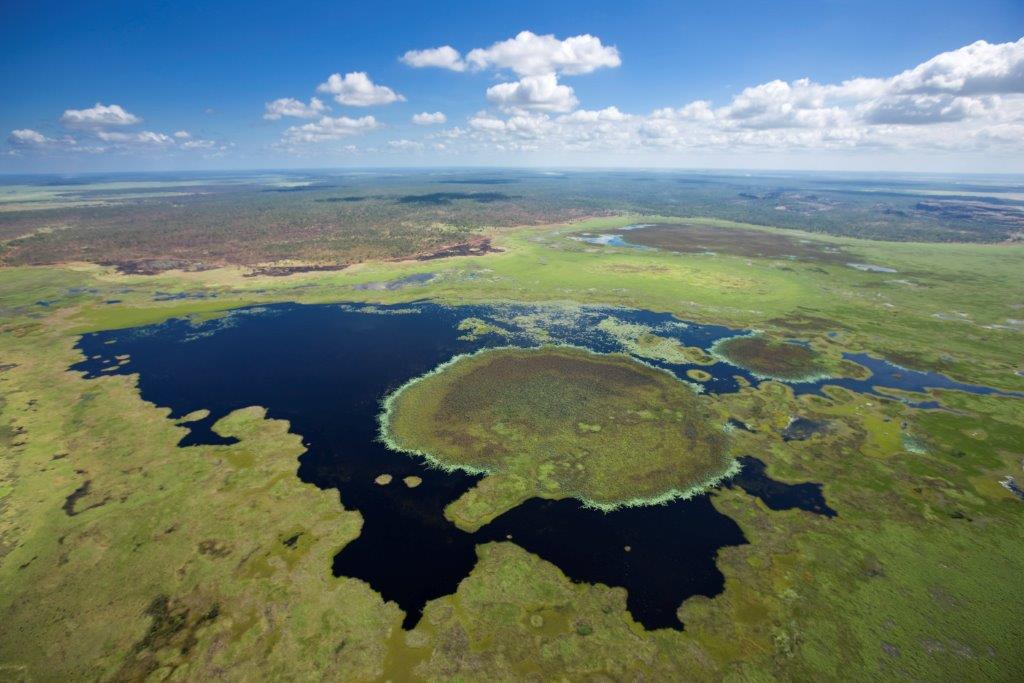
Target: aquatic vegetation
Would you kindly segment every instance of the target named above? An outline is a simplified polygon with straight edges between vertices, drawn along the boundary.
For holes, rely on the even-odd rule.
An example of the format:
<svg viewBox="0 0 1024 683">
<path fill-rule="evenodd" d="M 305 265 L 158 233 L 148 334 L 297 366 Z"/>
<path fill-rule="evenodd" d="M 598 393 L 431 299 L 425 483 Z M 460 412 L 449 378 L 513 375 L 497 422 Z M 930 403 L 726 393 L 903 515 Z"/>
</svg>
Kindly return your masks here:
<svg viewBox="0 0 1024 683">
<path fill-rule="evenodd" d="M 705 382 L 709 381 L 714 377 L 709 372 L 695 368 L 692 368 L 686 371 L 686 376 L 690 379 L 696 382 Z"/>
<path fill-rule="evenodd" d="M 711 364 L 715 362 L 714 358 L 702 349 L 695 347 L 688 347 L 673 339 L 658 335 L 650 326 L 634 323 L 628 323 L 610 315 L 599 322 L 597 328 L 612 337 L 629 353 L 641 358 L 675 364 Z"/>
<path fill-rule="evenodd" d="M 458 329 L 464 334 L 459 338 L 466 341 L 475 341 L 487 335 L 497 335 L 500 337 L 506 337 L 510 335 L 508 331 L 491 323 L 476 317 L 468 317 L 459 322 Z"/>
<path fill-rule="evenodd" d="M 694 390 L 671 375 L 619 355 L 601 355 L 574 348 L 544 347 L 538 350 L 494 349 L 456 359 L 402 387 L 388 398 L 381 419 L 382 436 L 392 448 L 423 455 L 440 467 L 487 474 L 487 495 L 493 499 L 498 488 L 516 503 L 534 495 L 555 499 L 573 497 L 602 509 L 694 494 L 730 473 L 733 463 L 726 453 L 724 431 L 711 421 Z"/>
<path fill-rule="evenodd" d="M 726 338 L 715 343 L 712 348 L 712 353 L 726 361 L 750 371 L 758 378 L 797 382 L 804 382 L 826 377 L 830 374 L 830 370 L 819 353 L 809 346 L 788 341 L 778 341 L 759 334 Z"/>
</svg>

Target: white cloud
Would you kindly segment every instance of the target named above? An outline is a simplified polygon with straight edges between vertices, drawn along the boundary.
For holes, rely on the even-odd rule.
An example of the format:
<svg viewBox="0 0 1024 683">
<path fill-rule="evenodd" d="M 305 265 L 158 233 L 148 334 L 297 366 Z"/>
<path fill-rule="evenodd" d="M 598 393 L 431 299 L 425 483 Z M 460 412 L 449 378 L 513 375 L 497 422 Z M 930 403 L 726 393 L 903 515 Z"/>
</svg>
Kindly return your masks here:
<svg viewBox="0 0 1024 683">
<path fill-rule="evenodd" d="M 189 140 L 181 144 L 182 149 L 189 150 L 210 150 L 217 146 L 216 142 L 212 140 L 200 139 L 193 140 Z"/>
<path fill-rule="evenodd" d="M 343 77 L 337 73 L 331 75 L 327 81 L 318 86 L 317 91 L 332 94 L 338 103 L 351 106 L 370 106 L 388 104 L 406 99 L 388 87 L 374 84 L 365 72 L 350 72 Z"/>
<path fill-rule="evenodd" d="M 32 129 L 16 129 L 11 132 L 7 139 L 8 143 L 14 147 L 19 147 L 36 148 L 45 146 L 58 142 Z"/>
<path fill-rule="evenodd" d="M 622 113 L 617 107 L 612 106 L 599 110 L 579 110 L 559 117 L 558 121 L 564 123 L 592 123 L 606 121 L 618 122 L 628 120 L 630 115 Z"/>
<path fill-rule="evenodd" d="M 540 36 L 528 31 L 522 31 L 513 38 L 495 43 L 488 48 L 477 48 L 467 53 L 466 62 L 476 69 L 493 68 L 510 69 L 521 76 L 537 76 L 554 73 L 569 75 L 586 74 L 603 67 L 617 67 L 622 63 L 616 47 L 603 45 L 600 39 L 588 34 L 580 35 L 560 40 L 549 34 Z"/>
<path fill-rule="evenodd" d="M 80 110 L 69 109 L 64 112 L 60 120 L 62 124 L 75 128 L 94 128 L 112 126 L 123 126 L 141 123 L 142 119 L 126 111 L 119 104 L 105 105 L 98 103 L 94 107 Z"/>
<path fill-rule="evenodd" d="M 423 112 L 414 115 L 411 120 L 414 124 L 421 125 L 425 125 L 442 124 L 446 122 L 447 118 L 444 113 L 440 112 L 429 113 L 427 112 Z"/>
<path fill-rule="evenodd" d="M 188 139 L 192 137 L 190 132 L 183 130 L 179 130 L 172 135 L 177 139 Z"/>
<path fill-rule="evenodd" d="M 460 72 L 465 70 L 466 65 L 462 58 L 460 53 L 449 45 L 445 45 L 437 48 L 407 51 L 401 58 L 401 62 L 416 68 L 435 67 Z"/>
<path fill-rule="evenodd" d="M 579 103 L 571 87 L 557 83 L 557 77 L 552 73 L 539 76 L 527 76 L 515 83 L 502 83 L 488 88 L 486 95 L 490 102 L 507 111 L 521 111 L 525 110 L 559 112 L 569 112 Z"/>
<path fill-rule="evenodd" d="M 720 106 L 700 99 L 678 107 L 657 109 L 647 115 L 626 113 L 614 107 L 566 112 L 572 108 L 564 92 L 558 95 L 557 80 L 552 74 L 526 88 L 522 82 L 493 86 L 487 98 L 505 113 L 481 112 L 470 118 L 467 135 L 448 144 L 464 150 L 517 152 L 535 150 L 546 152 L 574 151 L 629 155 L 652 154 L 669 158 L 676 154 L 709 153 L 745 154 L 767 152 L 790 155 L 808 151 L 823 153 L 934 153 L 948 156 L 953 153 L 1024 155 L 1024 88 L 1020 80 L 1024 49 L 1024 40 L 1000 45 L 977 43 L 938 56 L 890 78 L 855 78 L 834 84 L 818 83 L 808 79 L 771 81 L 745 88 Z"/>
<path fill-rule="evenodd" d="M 939 54 L 923 63 L 896 76 L 891 81 L 892 90 L 902 93 L 967 95 L 972 96 L 999 94 L 1024 94 L 1024 37 L 1014 43 L 991 44 L 982 40 L 955 50 Z"/>
<path fill-rule="evenodd" d="M 390 149 L 396 151 L 421 151 L 423 148 L 423 143 L 416 141 L 405 139 L 401 139 L 397 140 L 390 140 L 387 144 Z"/>
<path fill-rule="evenodd" d="M 357 119 L 346 117 L 331 117 L 325 116 L 317 121 L 300 126 L 293 126 L 287 129 L 283 136 L 283 141 L 288 144 L 313 143 L 336 140 L 348 136 L 376 129 L 380 125 L 373 116 L 365 116 Z"/>
<path fill-rule="evenodd" d="M 979 114 L 986 108 L 986 103 L 979 99 L 941 95 L 911 95 L 883 99 L 873 103 L 864 109 L 864 121 L 870 124 L 900 124 L 917 125 L 960 121 Z"/>
<path fill-rule="evenodd" d="M 320 99 L 313 97 L 308 104 L 293 98 L 281 98 L 265 103 L 265 111 L 263 118 L 267 120 L 277 120 L 283 117 L 308 118 L 315 118 L 324 114 L 329 109 Z"/>
<path fill-rule="evenodd" d="M 120 147 L 136 146 L 149 147 L 166 147 L 174 145 L 174 139 L 170 136 L 162 133 L 150 131 L 142 131 L 134 133 L 126 133 L 118 131 L 104 131 L 102 130 L 97 132 L 97 137 L 101 140 L 108 143 L 112 143 Z"/>
</svg>

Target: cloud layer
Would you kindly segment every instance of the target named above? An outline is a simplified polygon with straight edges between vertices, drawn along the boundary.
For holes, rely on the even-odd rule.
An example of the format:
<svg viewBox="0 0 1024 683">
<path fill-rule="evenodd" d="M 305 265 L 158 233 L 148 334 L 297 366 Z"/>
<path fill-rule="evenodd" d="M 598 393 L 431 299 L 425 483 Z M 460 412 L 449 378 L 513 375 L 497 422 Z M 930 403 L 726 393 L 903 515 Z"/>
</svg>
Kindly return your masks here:
<svg viewBox="0 0 1024 683">
<path fill-rule="evenodd" d="M 941 54 L 888 77 L 857 77 L 827 84 L 810 79 L 772 80 L 740 89 L 725 100 L 672 101 L 670 87 L 662 88 L 667 106 L 644 112 L 631 112 L 623 104 L 586 108 L 566 79 L 601 77 L 594 73 L 622 65 L 620 50 L 589 34 L 561 38 L 522 31 L 513 37 L 462 53 L 450 45 L 406 51 L 398 60 L 410 67 L 447 69 L 479 84 L 483 72 L 494 81 L 481 85 L 472 112 L 459 125 L 443 128 L 449 118 L 441 111 L 402 112 L 396 125 L 407 129 L 392 141 L 378 141 L 364 151 L 431 152 L 447 155 L 478 154 L 500 159 L 503 154 L 542 152 L 546 154 L 585 153 L 598 160 L 634 156 L 682 160 L 706 152 L 735 157 L 740 166 L 750 153 L 800 154 L 804 152 L 878 154 L 932 154 L 955 160 L 957 154 L 1024 156 L 1024 39 L 995 45 L 982 40 Z M 229 147 L 223 142 L 193 137 L 189 131 L 140 130 L 143 119 L 122 106 L 97 102 L 93 107 L 66 110 L 53 124 L 11 130 L 7 137 L 8 154 L 76 154 L 110 152 L 153 155 L 185 151 L 221 154 Z M 287 118 L 309 120 L 299 125 L 282 124 L 276 150 L 302 154 L 355 149 L 352 145 L 325 145 L 384 128 L 386 123 L 373 116 L 330 116 L 328 106 L 316 96 L 307 101 L 286 97 L 265 102 L 261 118 L 272 122 Z M 373 82 L 365 71 L 332 74 L 315 89 L 344 107 L 370 107 L 406 101 L 396 90 Z M 443 92 L 430 94 L 435 103 Z"/>
<path fill-rule="evenodd" d="M 486 97 L 499 112 L 481 112 L 471 117 L 464 145 L 518 151 L 553 150 L 600 151 L 622 153 L 644 149 L 668 154 L 700 150 L 721 150 L 726 152 L 824 150 L 856 151 L 980 152 L 990 148 L 1005 153 L 1024 150 L 1024 38 L 1014 43 L 992 44 L 981 41 L 940 55 L 889 78 L 856 78 L 834 84 L 819 83 L 809 79 L 771 81 L 743 89 L 723 105 L 701 100 L 655 110 L 647 114 L 628 115 L 613 106 L 600 110 L 577 109 L 572 89 L 562 90 L 552 75 L 523 78 L 518 82 L 489 87 Z M 545 63 L 527 59 L 526 64 Z"/>
</svg>

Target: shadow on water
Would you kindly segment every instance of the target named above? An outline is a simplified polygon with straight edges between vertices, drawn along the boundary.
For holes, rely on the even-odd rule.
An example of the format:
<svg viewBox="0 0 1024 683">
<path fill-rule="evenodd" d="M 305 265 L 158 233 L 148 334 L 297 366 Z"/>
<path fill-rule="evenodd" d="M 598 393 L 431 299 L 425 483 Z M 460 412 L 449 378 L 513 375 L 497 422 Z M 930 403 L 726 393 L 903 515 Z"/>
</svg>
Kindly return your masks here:
<svg viewBox="0 0 1024 683">
<path fill-rule="evenodd" d="M 87 359 L 73 367 L 89 377 L 136 373 L 142 398 L 170 409 L 175 420 L 201 409 L 209 410 L 208 417 L 186 424 L 191 430 L 180 445 L 233 443 L 211 430 L 216 421 L 241 407 L 264 406 L 270 418 L 288 420 L 307 450 L 299 459 L 298 477 L 323 489 L 338 489 L 342 505 L 361 512 L 365 523 L 359 537 L 336 554 L 333 573 L 365 580 L 387 600 L 395 601 L 406 611 L 405 628 L 415 626 L 427 601 L 453 592 L 475 565 L 477 543 L 507 539 L 556 564 L 570 579 L 626 587 L 630 612 L 647 628 L 682 628 L 675 611 L 688 596 L 719 594 L 724 581 L 714 562 L 719 548 L 747 543 L 736 522 L 715 510 L 708 495 L 658 506 L 598 512 L 573 501 L 531 500 L 504 514 L 474 534 L 464 533 L 443 517 L 444 507 L 475 485 L 478 477 L 430 469 L 419 459 L 392 452 L 377 440 L 377 418 L 382 398 L 402 384 L 458 354 L 511 343 L 525 346 L 533 343 L 528 335 L 517 332 L 509 312 L 530 313 L 529 308 L 445 307 L 421 302 L 363 310 L 359 306 L 286 304 L 239 310 L 223 319 L 197 323 L 177 319 L 141 328 L 85 334 L 77 345 Z M 643 311 L 585 309 L 571 322 L 552 321 L 547 329 L 556 341 L 578 344 L 600 352 L 621 351 L 612 338 L 594 329 L 595 323 L 610 313 L 627 322 L 650 325 L 690 346 L 709 347 L 716 339 L 737 334 L 735 329 L 679 323 L 670 316 Z M 829 517 L 836 513 L 824 502 L 819 484 L 785 485 L 767 478 L 762 462 L 748 457 L 740 475 L 731 483 L 762 499 L 770 509 L 796 508 Z M 705 389 L 716 392 L 738 391 L 737 375 L 756 385 L 755 377 L 734 366 L 721 363 L 703 368 L 715 374 Z M 459 338 L 458 323 L 466 317 L 480 317 L 509 332 L 471 341 Z M 409 475 L 422 478 L 422 485 L 408 489 L 401 480 Z M 689 366 L 664 366 L 683 378 Z M 393 476 L 383 487 L 373 481 L 382 473 Z"/>
</svg>

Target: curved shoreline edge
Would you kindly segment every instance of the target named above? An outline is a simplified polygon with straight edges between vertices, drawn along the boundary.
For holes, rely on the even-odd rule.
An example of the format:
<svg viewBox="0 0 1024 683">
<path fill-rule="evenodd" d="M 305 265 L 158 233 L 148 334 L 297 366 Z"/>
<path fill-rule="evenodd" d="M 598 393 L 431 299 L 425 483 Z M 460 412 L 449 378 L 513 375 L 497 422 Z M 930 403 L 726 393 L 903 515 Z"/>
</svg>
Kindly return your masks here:
<svg viewBox="0 0 1024 683">
<path fill-rule="evenodd" d="M 476 476 L 496 474 L 494 470 L 466 465 L 455 465 L 442 461 L 434 453 L 401 445 L 387 428 L 398 397 L 409 388 L 428 378 L 441 373 L 453 365 L 463 360 L 491 352 L 504 350 L 527 351 L 549 347 L 579 350 L 596 357 L 621 356 L 651 369 L 666 373 L 674 380 L 688 387 L 698 395 L 704 392 L 704 388 L 696 383 L 680 379 L 670 370 L 653 365 L 626 353 L 599 353 L 583 347 L 569 344 L 547 344 L 535 347 L 520 347 L 507 345 L 485 348 L 469 353 L 457 354 L 423 374 L 412 378 L 380 401 L 381 409 L 377 416 L 378 428 L 378 441 L 394 452 L 422 458 L 429 467 L 447 472 L 462 472 Z M 607 502 L 569 495 L 555 499 L 575 498 L 586 508 L 598 510 L 607 513 L 624 508 L 664 505 L 676 500 L 688 500 L 711 490 L 723 482 L 736 476 L 742 470 L 742 464 L 734 457 L 729 456 L 729 466 L 720 473 L 684 490 L 672 488 L 654 496 L 633 498 L 621 501 Z"/>
</svg>

